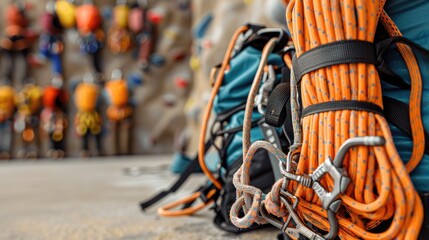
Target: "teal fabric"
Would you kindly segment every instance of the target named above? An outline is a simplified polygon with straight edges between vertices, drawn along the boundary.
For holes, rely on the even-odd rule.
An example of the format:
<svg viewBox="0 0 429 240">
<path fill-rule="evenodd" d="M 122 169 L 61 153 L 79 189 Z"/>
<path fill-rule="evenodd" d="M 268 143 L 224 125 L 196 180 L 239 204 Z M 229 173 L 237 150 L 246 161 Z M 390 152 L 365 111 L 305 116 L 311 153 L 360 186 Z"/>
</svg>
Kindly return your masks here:
<svg viewBox="0 0 429 240">
<path fill-rule="evenodd" d="M 213 108 L 215 113 L 218 114 L 225 112 L 241 105 L 246 102 L 252 83 L 260 62 L 261 54 L 262 52 L 252 47 L 248 47 L 243 50 L 232 59 L 230 63 L 230 70 L 225 74 L 223 82 L 218 94 L 214 102 Z M 283 61 L 279 55 L 275 54 L 271 54 L 268 59 L 268 63 L 274 65 L 281 66 L 283 65 Z"/>
<path fill-rule="evenodd" d="M 172 164 L 170 168 L 171 172 L 175 174 L 180 174 L 184 172 L 191 163 L 192 161 L 192 159 L 191 159 L 182 153 L 175 153 L 173 156 Z M 199 165 L 194 169 L 194 172 L 202 172 L 202 171 Z"/>
<path fill-rule="evenodd" d="M 223 83 L 215 100 L 213 108 L 215 113 L 219 114 L 235 108 L 246 102 L 252 83 L 260 62 L 261 55 L 261 51 L 251 47 L 247 47 L 231 60 L 230 65 L 230 70 L 225 74 Z M 242 155 L 242 132 L 239 132 L 234 135 L 232 142 L 227 147 L 227 165 L 229 166 Z M 244 110 L 233 115 L 225 128 L 226 129 L 232 129 L 243 125 L 244 114 Z M 251 131 L 251 140 L 252 142 L 263 139 L 263 133 L 259 127 L 254 127 Z M 283 66 L 283 61 L 279 55 L 275 54 L 271 54 L 268 59 L 268 63 L 279 66 Z M 256 109 L 253 113 L 253 122 L 262 118 L 262 116 Z M 276 77 L 279 79 L 280 75 Z"/>
<path fill-rule="evenodd" d="M 234 135 L 233 139 L 227 148 L 227 165 L 229 166 L 240 157 L 242 156 L 242 146 L 243 132 L 240 131 Z M 244 115 L 245 115 L 244 111 L 241 111 L 233 116 L 232 116 L 231 120 L 226 128 L 232 128 L 243 125 Z M 251 142 L 264 139 L 264 137 L 261 128 L 257 127 L 253 127 L 251 131 Z M 263 118 L 257 111 L 253 111 L 253 119 L 256 120 Z"/>
<path fill-rule="evenodd" d="M 174 153 L 172 161 L 173 162 L 170 168 L 171 172 L 175 174 L 180 174 L 184 172 L 191 163 L 194 160 L 189 158 L 189 157 L 182 153 L 176 152 L 178 153 Z M 209 170 L 213 172 L 216 171 L 218 163 L 219 163 L 219 158 L 217 154 L 213 153 L 207 153 L 205 159 L 206 164 Z M 199 165 L 194 169 L 195 174 L 196 173 L 202 173 L 202 171 Z"/>
<path fill-rule="evenodd" d="M 427 49 L 429 49 L 429 0 L 390 0 L 385 7 L 386 11 L 397 25 L 405 37 L 408 38 Z M 429 130 L 429 57 L 417 54 L 422 75 L 424 81 L 423 86 L 424 90 L 422 102 L 422 111 L 423 123 L 426 130 Z M 423 192 L 429 192 L 429 155 L 426 155 L 419 166 L 411 173 L 411 177 L 417 190 Z M 405 162 L 409 160 L 412 150 L 412 140 L 395 127 L 391 125 L 391 129 L 396 146 L 402 158 Z M 408 82 L 410 82 L 409 73 L 399 53 L 395 50 L 390 50 L 386 56 L 389 67 Z M 383 94 L 404 102 L 409 102 L 409 90 L 399 90 L 393 87 L 385 85 L 383 88 Z"/>
</svg>

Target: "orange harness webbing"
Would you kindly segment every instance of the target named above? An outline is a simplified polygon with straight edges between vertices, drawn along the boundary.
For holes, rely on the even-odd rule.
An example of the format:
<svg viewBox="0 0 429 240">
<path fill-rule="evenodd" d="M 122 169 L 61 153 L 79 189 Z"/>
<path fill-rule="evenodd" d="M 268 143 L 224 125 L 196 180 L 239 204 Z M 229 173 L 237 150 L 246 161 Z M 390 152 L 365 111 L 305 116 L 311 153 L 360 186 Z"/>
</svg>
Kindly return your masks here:
<svg viewBox="0 0 429 240">
<path fill-rule="evenodd" d="M 232 38 L 228 47 L 221 66 L 209 99 L 202 123 L 199 145 L 199 149 L 198 153 L 199 163 L 204 173 L 216 188 L 210 191 L 207 195 L 208 199 L 212 198 L 222 187 L 222 185 L 213 173 L 208 168 L 205 162 L 205 156 L 206 148 L 205 150 L 206 133 L 212 109 L 214 100 L 222 84 L 225 72 L 228 68 L 229 64 L 236 42 L 240 35 L 248 30 L 248 27 L 244 26 L 236 30 Z M 212 204 L 213 200 L 203 202 L 196 206 L 178 210 L 172 210 L 172 209 L 195 201 L 200 198 L 201 192 L 197 192 L 189 196 L 178 200 L 161 207 L 157 211 L 159 215 L 168 217 L 192 215 L 208 206 Z"/>
</svg>

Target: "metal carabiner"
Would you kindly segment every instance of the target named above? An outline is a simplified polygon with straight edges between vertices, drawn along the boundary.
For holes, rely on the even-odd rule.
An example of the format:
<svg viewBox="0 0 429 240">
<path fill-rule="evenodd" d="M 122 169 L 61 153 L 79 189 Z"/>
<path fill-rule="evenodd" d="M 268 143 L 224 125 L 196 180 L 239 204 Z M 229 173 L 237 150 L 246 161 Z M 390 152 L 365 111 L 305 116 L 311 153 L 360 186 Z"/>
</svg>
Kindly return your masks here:
<svg viewBox="0 0 429 240">
<path fill-rule="evenodd" d="M 370 136 L 366 137 L 359 137 L 351 138 L 347 140 L 342 144 L 333 161 L 329 156 L 324 163 L 315 170 L 311 176 L 313 182 L 311 187 L 312 187 L 321 200 L 322 206 L 326 210 L 330 209 L 336 213 L 341 204 L 340 200 L 335 201 L 340 194 L 344 193 L 348 186 L 351 180 L 347 175 L 347 173 L 343 167 L 343 162 L 346 155 L 349 149 L 355 146 L 380 146 L 385 144 L 385 140 L 383 137 Z M 334 187 L 331 192 L 327 192 L 324 188 L 319 182 L 319 181 L 325 174 L 329 174 L 334 181 Z"/>
<path fill-rule="evenodd" d="M 262 83 L 257 96 L 255 98 L 255 105 L 257 108 L 259 113 L 263 115 L 265 114 L 265 110 L 268 100 L 268 98 L 274 87 L 274 85 L 276 80 L 276 76 L 274 68 L 272 65 L 268 65 L 268 70 L 264 72 L 263 76 L 262 77 Z"/>
<path fill-rule="evenodd" d="M 260 208 L 260 213 L 263 218 L 270 224 L 279 229 L 283 231 L 286 229 L 290 222 L 291 221 L 288 221 L 285 223 L 281 221 L 277 218 L 270 214 L 268 212 L 265 207 L 265 203 L 263 202 L 262 201 Z M 298 206 L 299 200 L 300 199 L 287 191 L 281 190 L 280 194 L 284 197 L 288 197 L 294 200 L 292 208 L 294 209 Z"/>
<path fill-rule="evenodd" d="M 321 236 L 311 229 L 301 220 L 299 216 L 296 212 L 294 206 L 293 207 L 285 197 L 281 195 L 280 197 L 281 201 L 285 206 L 289 214 L 288 218 L 283 227 L 282 231 L 291 237 L 295 239 L 297 239 L 302 235 L 307 238 L 311 240 L 326 240 L 325 238 Z M 295 224 L 294 228 L 288 226 L 291 220 L 293 220 Z"/>
<path fill-rule="evenodd" d="M 286 163 L 282 162 L 279 162 L 279 167 L 280 171 L 284 178 L 283 187 L 281 188 L 285 190 L 289 180 L 293 180 L 299 182 L 301 182 L 301 175 L 297 175 L 292 173 L 292 165 L 293 159 L 295 156 L 300 154 L 300 148 L 296 148 L 298 149 L 291 151 L 290 150 L 287 156 L 287 161 Z"/>
<path fill-rule="evenodd" d="M 330 228 L 330 232 L 323 237 L 326 239 L 332 239 L 337 236 L 339 228 L 338 220 L 335 215 L 341 206 L 342 201 L 337 199 L 339 195 L 345 192 L 351 180 L 347 175 L 347 173 L 343 167 L 343 161 L 349 149 L 355 146 L 379 146 L 385 144 L 385 139 L 382 137 L 371 136 L 367 137 L 357 137 L 348 139 L 342 144 L 334 160 L 329 157 L 310 175 L 299 175 L 291 173 L 291 167 L 292 159 L 296 152 L 289 152 L 286 164 L 280 161 L 280 171 L 285 178 L 285 182 L 289 180 L 293 180 L 298 182 L 305 187 L 312 188 L 320 198 L 323 208 L 327 211 Z M 329 174 L 334 181 L 334 189 L 329 193 L 319 182 L 320 180 L 325 174 Z M 289 228 L 286 233 L 294 237 L 299 236 L 300 233 L 304 235 L 298 228 L 292 229 Z M 308 232 L 306 228 L 302 228 L 304 233 Z M 282 202 L 288 207 L 287 203 L 283 199 Z"/>
<path fill-rule="evenodd" d="M 252 29 L 248 29 L 248 30 L 240 34 L 237 40 L 236 41 L 232 52 L 231 55 L 232 59 L 238 52 L 240 52 L 244 44 L 254 32 L 253 31 Z"/>
</svg>

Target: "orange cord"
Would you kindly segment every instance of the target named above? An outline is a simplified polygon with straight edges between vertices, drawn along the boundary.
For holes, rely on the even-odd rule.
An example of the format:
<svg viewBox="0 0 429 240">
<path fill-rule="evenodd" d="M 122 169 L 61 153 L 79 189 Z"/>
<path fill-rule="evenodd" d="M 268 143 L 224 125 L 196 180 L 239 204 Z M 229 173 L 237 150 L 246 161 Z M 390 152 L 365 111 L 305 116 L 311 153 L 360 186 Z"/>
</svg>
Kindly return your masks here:
<svg viewBox="0 0 429 240">
<path fill-rule="evenodd" d="M 388 124 L 383 117 L 363 111 L 351 111 L 347 110 L 315 114 L 302 119 L 303 140 L 300 158 L 297 165 L 296 174 L 311 174 L 328 156 L 334 157 L 342 143 L 351 137 L 364 136 L 383 136 L 387 141 L 384 147 L 358 147 L 351 150 L 345 160 L 344 164 L 352 183 L 345 194 L 341 198 L 349 216 L 338 214 L 340 227 L 339 236 L 345 239 L 417 239 L 423 219 L 423 206 L 407 172 L 412 171 L 422 158 L 424 149 L 424 138 L 420 112 L 421 90 L 421 76 L 415 57 L 409 48 L 401 43 L 396 45 L 404 58 L 411 75 L 412 87 L 410 98 L 410 113 L 413 135 L 413 154 L 406 168 L 395 147 Z M 296 49 L 297 56 L 315 47 L 336 41 L 353 39 L 373 42 L 379 16 L 391 36 L 400 36 L 400 32 L 382 9 L 385 1 L 357 0 L 291 0 L 287 9 L 287 21 Z M 303 76 L 301 84 L 302 103 L 304 108 L 314 104 L 331 101 L 348 100 L 356 100 L 369 102 L 382 106 L 382 92 L 380 80 L 374 65 L 363 64 L 343 64 L 317 70 Z M 296 211 L 309 222 L 322 229 L 329 229 L 326 213 L 320 206 L 320 200 L 312 189 L 293 183 L 289 187 L 301 200 Z M 393 218 L 391 225 L 385 232 L 372 234 L 369 230 L 378 225 L 381 221 Z M 321 183 L 325 186 L 333 187 L 332 179 L 327 178 Z"/>
<path fill-rule="evenodd" d="M 164 217 L 168 217 L 187 216 L 192 215 L 208 206 L 208 205 L 212 204 L 214 200 L 213 199 L 206 202 L 201 203 L 195 206 L 184 209 L 176 210 L 170 210 L 172 209 L 195 201 L 201 196 L 201 192 L 196 192 L 190 196 L 184 198 L 166 205 L 157 209 L 158 216 L 159 215 Z M 214 189 L 207 194 L 207 198 L 209 199 L 213 197 L 216 193 L 217 191 L 218 190 Z"/>
<path fill-rule="evenodd" d="M 222 189 L 222 185 L 208 168 L 205 162 L 205 142 L 206 133 L 213 105 L 214 100 L 222 84 L 225 72 L 229 67 L 229 62 L 237 40 L 242 34 L 248 30 L 248 26 L 242 26 L 236 30 L 232 38 L 228 47 L 212 90 L 211 95 L 206 107 L 204 117 L 203 117 L 200 135 L 198 154 L 199 164 L 203 172 L 213 184 L 217 188 L 208 192 L 207 198 L 210 198 L 218 192 L 218 190 Z M 197 192 L 188 197 L 183 198 L 159 208 L 157 212 L 161 216 L 172 217 L 192 215 L 213 203 L 213 200 L 191 207 L 173 211 L 169 210 L 194 201 L 200 197 L 201 193 Z"/>
<path fill-rule="evenodd" d="M 203 116 L 199 140 L 198 157 L 201 168 L 204 173 L 217 189 L 222 189 L 222 185 L 208 168 L 205 162 L 205 145 L 207 128 L 210 117 L 212 111 L 213 103 L 222 84 L 225 72 L 227 70 L 236 41 L 240 36 L 243 33 L 248 30 L 248 26 L 242 26 L 236 30 L 229 45 L 225 55 L 214 85 L 206 108 Z"/>
</svg>

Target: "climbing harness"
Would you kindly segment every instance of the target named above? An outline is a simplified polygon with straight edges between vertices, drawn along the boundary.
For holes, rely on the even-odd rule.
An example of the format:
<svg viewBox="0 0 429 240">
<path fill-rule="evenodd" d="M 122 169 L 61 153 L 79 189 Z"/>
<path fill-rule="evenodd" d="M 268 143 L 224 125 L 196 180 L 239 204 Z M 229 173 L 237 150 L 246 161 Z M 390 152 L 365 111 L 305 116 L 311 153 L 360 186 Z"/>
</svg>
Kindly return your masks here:
<svg viewBox="0 0 429 240">
<path fill-rule="evenodd" d="M 25 153 L 24 157 L 37 157 L 38 155 L 37 150 L 39 146 L 39 128 L 40 114 L 42 107 L 42 89 L 34 83 L 27 83 L 23 88 L 17 95 L 16 100 L 17 111 L 17 115 L 14 122 L 14 128 L 16 132 L 20 134 L 21 140 L 24 146 L 22 152 Z"/>
<path fill-rule="evenodd" d="M 116 54 L 126 52 L 131 49 L 132 44 L 131 41 L 131 35 L 128 29 L 128 19 L 130 10 L 125 0 L 117 0 L 114 10 L 113 22 L 111 27 L 108 32 L 108 41 L 107 45 L 112 52 Z"/>
<path fill-rule="evenodd" d="M 281 75 L 279 71 L 284 65 L 282 58 L 278 53 L 282 49 L 277 46 L 277 43 L 287 44 L 288 37 L 284 32 L 276 29 L 267 29 L 260 26 L 248 25 L 238 29 L 231 41 L 222 65 L 214 71 L 218 73 L 212 75 L 217 77 L 212 93 L 212 97 L 208 104 L 207 113 L 213 109 L 216 114 L 214 121 L 210 128 L 210 140 L 202 139 L 205 144 L 198 154 L 203 155 L 203 163 L 196 157 L 172 187 L 168 190 L 163 192 L 141 204 L 142 210 L 146 209 L 170 193 L 175 192 L 195 170 L 198 165 L 211 175 L 216 181 L 211 180 L 206 184 L 197 189 L 195 193 L 190 196 L 159 208 L 157 213 L 163 216 L 176 216 L 191 215 L 210 205 L 215 204 L 214 208 L 216 215 L 214 222 L 216 226 L 225 231 L 238 233 L 249 230 L 238 229 L 231 224 L 228 218 L 228 212 L 235 195 L 235 190 L 232 184 L 232 175 L 241 163 L 241 148 L 242 124 L 244 112 L 244 104 L 252 80 L 255 76 L 266 75 L 267 79 L 262 91 L 268 91 L 273 80 L 277 82 Z M 258 166 L 252 169 L 254 176 L 259 178 L 253 183 L 264 189 L 273 183 L 274 178 L 271 164 L 264 160 L 269 157 L 266 152 L 262 151 L 257 154 Z M 252 123 L 251 130 L 254 135 L 254 140 L 264 139 L 263 129 L 258 124 L 263 121 L 262 115 L 257 110 L 257 106 L 255 103 L 255 116 L 251 119 Z M 208 149 L 213 147 L 219 152 L 218 168 L 214 170 L 209 170 L 205 159 Z M 247 40 L 238 42 L 245 34 Z M 275 135 L 279 132 L 276 130 L 269 135 Z M 207 127 L 208 122 L 204 121 L 202 125 Z M 211 171 L 217 172 L 217 176 L 212 175 Z M 233 57 L 232 54 L 234 46 L 236 50 Z M 182 209 L 174 210 L 183 205 Z M 246 34 L 249 30 L 253 34 Z M 253 229 L 259 228 L 256 224 Z M 241 43 L 241 48 L 236 46 Z M 216 142 L 221 141 L 221 146 Z M 276 41 L 272 41 L 275 37 Z"/>
<path fill-rule="evenodd" d="M 41 127 L 49 137 L 51 144 L 49 154 L 50 155 L 55 158 L 61 158 L 65 156 L 65 139 L 67 128 L 68 128 L 67 107 L 69 99 L 68 93 L 66 91 L 63 87 L 63 80 L 61 76 L 56 76 L 52 79 L 52 83 L 48 86 L 44 88 L 43 95 L 43 109 L 41 115 Z"/>
<path fill-rule="evenodd" d="M 102 123 L 103 125 L 102 117 L 98 109 L 98 107 L 100 96 L 100 88 L 94 81 L 94 77 L 90 72 L 84 76 L 84 81 L 79 84 L 76 89 L 74 93 L 74 102 L 77 109 L 77 112 L 74 118 L 74 125 L 76 133 L 82 138 L 82 153 L 86 155 L 89 150 L 89 140 L 90 136 L 95 137 L 98 153 L 102 154 L 101 136 L 102 130 Z"/>
<path fill-rule="evenodd" d="M 29 29 L 29 20 L 26 14 L 26 5 L 17 3 L 19 2 L 8 5 L 5 9 L 5 22 L 6 24 L 4 32 L 4 36 L 0 40 L 0 47 L 2 51 L 4 59 L 2 63 L 4 74 L 9 81 L 13 82 L 14 78 L 15 63 L 20 61 L 22 62 L 20 71 L 21 79 L 17 80 L 21 85 L 28 79 L 28 62 L 27 64 L 31 46 L 38 35 Z"/>
<path fill-rule="evenodd" d="M 76 24 L 81 36 L 81 41 L 80 48 L 82 53 L 91 55 L 93 63 L 94 69 L 99 73 L 103 72 L 102 71 L 100 59 L 101 60 L 99 55 L 103 46 L 105 35 L 101 27 L 102 23 L 101 14 L 98 8 L 91 1 L 87 1 L 76 9 Z"/>
<path fill-rule="evenodd" d="M 0 88 L 0 133 L 1 131 L 0 138 L 0 159 L 7 159 L 11 158 L 12 153 L 13 139 L 12 134 L 13 136 L 13 126 L 12 121 L 15 109 L 15 99 L 16 95 L 15 90 L 11 87 L 7 85 L 2 85 Z"/>
<path fill-rule="evenodd" d="M 105 84 L 105 90 L 107 94 L 109 105 L 107 111 L 107 115 L 110 120 L 115 121 L 121 121 L 127 119 L 132 113 L 132 109 L 129 103 L 130 99 L 129 98 L 130 90 L 128 89 L 128 85 L 126 81 L 122 76 L 122 72 L 119 70 L 115 70 L 112 74 L 112 79 Z"/>
<path fill-rule="evenodd" d="M 149 65 L 150 63 L 149 58 L 153 51 L 154 47 L 153 37 L 154 33 L 154 27 L 147 17 L 148 5 L 147 1 L 143 0 L 144 1 L 138 1 L 135 5 L 131 7 L 128 20 L 128 26 L 130 30 L 134 35 L 135 41 L 137 44 L 137 51 L 136 55 L 141 69 L 145 71 L 149 69 Z"/>
<path fill-rule="evenodd" d="M 58 75 L 62 74 L 63 69 L 62 64 L 62 54 L 64 50 L 64 45 L 61 34 L 62 30 L 61 22 L 55 12 L 55 4 L 52 0 L 46 3 L 46 11 L 41 17 L 41 21 L 44 33 L 41 35 L 39 45 L 39 55 L 44 59 L 49 59 L 52 64 L 52 71 L 54 75 Z"/>
<path fill-rule="evenodd" d="M 113 124 L 115 140 L 116 152 L 119 153 L 120 151 L 119 146 L 124 142 L 127 147 L 126 152 L 121 151 L 126 154 L 128 154 L 131 152 L 132 128 L 132 120 L 133 108 L 131 104 L 130 94 L 133 87 L 132 85 L 130 86 L 123 76 L 122 71 L 117 69 L 112 72 L 112 79 L 105 84 L 104 88 L 109 106 L 108 105 L 107 112 L 107 117 L 111 122 Z M 121 132 L 123 136 L 125 134 L 125 140 L 126 141 L 121 141 Z"/>
</svg>

